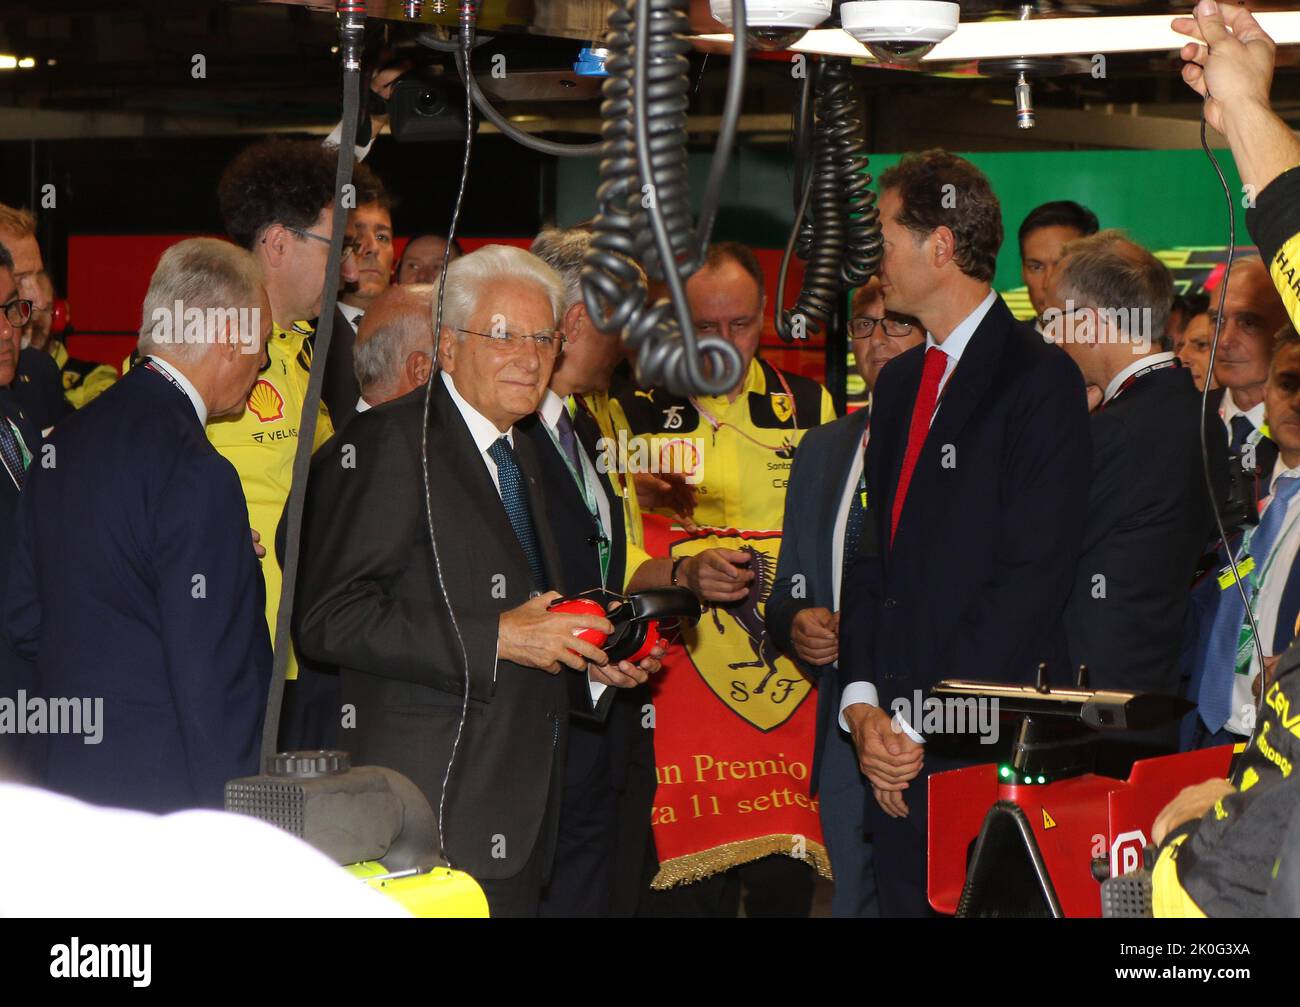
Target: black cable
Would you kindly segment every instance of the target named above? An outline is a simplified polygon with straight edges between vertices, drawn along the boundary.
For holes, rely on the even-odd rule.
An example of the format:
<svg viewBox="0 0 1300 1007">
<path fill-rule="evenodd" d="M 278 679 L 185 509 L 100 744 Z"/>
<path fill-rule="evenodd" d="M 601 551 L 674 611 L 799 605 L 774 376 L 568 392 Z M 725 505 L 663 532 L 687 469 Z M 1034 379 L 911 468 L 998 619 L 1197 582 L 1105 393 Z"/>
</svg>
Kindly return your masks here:
<svg viewBox="0 0 1300 1007">
<path fill-rule="evenodd" d="M 524 146 L 541 153 L 559 157 L 579 157 L 598 156 L 604 147 L 600 141 L 583 144 L 564 143 L 546 140 L 523 131 L 514 125 L 494 107 L 483 93 L 472 73 L 471 52 L 462 47 L 454 56 L 458 72 L 474 105 L 484 117 L 506 136 Z"/>
<path fill-rule="evenodd" d="M 745 6 L 743 2 L 736 6 L 733 15 L 733 38 L 741 41 L 738 48 L 734 45 L 730 60 L 728 82 L 721 123 L 716 141 L 696 227 L 696 240 L 686 272 L 691 274 L 703 264 L 721 199 L 721 193 L 730 159 L 725 155 L 732 149 L 738 129 L 744 94 L 745 71 L 747 62 L 743 42 L 747 30 Z"/>
<path fill-rule="evenodd" d="M 734 387 L 741 377 L 741 358 L 733 346 L 716 336 L 697 340 L 682 282 L 698 264 L 688 258 L 696 247 L 706 250 L 714 211 L 707 205 L 708 226 L 692 232 L 686 150 L 686 111 L 689 87 L 689 22 L 682 0 L 644 0 L 633 9 L 634 0 L 615 0 L 606 41 L 608 78 L 603 87 L 602 120 L 603 151 L 591 248 L 585 260 L 582 281 L 584 301 L 594 324 L 604 332 L 621 332 L 625 345 L 634 353 L 637 378 L 645 386 L 663 387 L 676 394 L 717 394 Z M 647 285 L 636 263 L 643 264 L 648 277 L 668 283 L 671 300 L 647 305 Z M 729 94 L 721 132 L 733 135 L 740 104 Z M 718 153 L 710 175 L 724 178 L 729 146 Z"/>
<path fill-rule="evenodd" d="M 1228 540 L 1210 468 L 1207 437 L 1208 405 L 1210 387 L 1216 355 L 1224 320 L 1224 309 L 1231 271 L 1235 260 L 1236 238 L 1235 200 L 1219 162 L 1208 142 L 1207 121 L 1202 118 L 1200 134 L 1202 147 L 1214 168 L 1224 191 L 1228 207 L 1229 229 L 1228 257 L 1222 279 L 1214 333 L 1206 369 L 1206 380 L 1202 391 L 1200 437 L 1205 484 L 1210 497 L 1217 530 L 1227 556 L 1234 580 L 1243 602 L 1252 633 L 1260 668 L 1261 686 L 1256 702 L 1257 711 L 1261 708 L 1265 691 L 1262 684 L 1262 677 L 1265 673 L 1265 659 L 1258 627 L 1239 571 L 1237 559 Z"/>
<path fill-rule="evenodd" d="M 310 369 L 291 475 L 290 491 L 286 506 L 286 531 L 282 571 L 282 588 L 277 611 L 271 676 L 262 734 L 261 754 L 263 763 L 278 751 L 278 732 L 289 658 L 292 652 L 291 625 L 296 586 L 302 520 L 326 362 L 334 327 L 342 252 L 347 216 L 342 197 L 352 179 L 360 101 L 360 51 L 364 36 L 365 5 L 343 1 L 338 4 L 343 61 L 343 110 L 330 241 L 319 320 L 312 347 L 314 365 Z"/>
<path fill-rule="evenodd" d="M 832 59 L 825 62 L 826 87 L 824 110 L 827 138 L 839 183 L 846 229 L 841 275 L 845 287 L 860 286 L 878 272 L 883 252 L 883 241 L 868 166 L 863 112 L 851 81 L 851 62 L 846 59 Z"/>
<path fill-rule="evenodd" d="M 469 658 L 444 578 L 438 549 L 432 512 L 428 441 L 432 391 L 435 380 L 440 380 L 440 346 L 447 270 L 466 189 L 475 127 L 471 94 L 467 88 L 465 105 L 466 135 L 461 176 L 448 232 L 439 282 L 434 323 L 434 353 L 424 396 L 421 441 L 421 460 L 425 513 L 439 589 L 461 653 L 464 676 L 464 688 L 461 713 L 444 776 L 437 809 L 440 859 L 450 867 L 454 866 L 447 854 L 444 814 L 452 770 L 467 719 L 470 684 Z M 462 0 L 460 22 L 461 54 L 467 54 L 472 51 L 478 9 L 476 0 Z"/>
</svg>

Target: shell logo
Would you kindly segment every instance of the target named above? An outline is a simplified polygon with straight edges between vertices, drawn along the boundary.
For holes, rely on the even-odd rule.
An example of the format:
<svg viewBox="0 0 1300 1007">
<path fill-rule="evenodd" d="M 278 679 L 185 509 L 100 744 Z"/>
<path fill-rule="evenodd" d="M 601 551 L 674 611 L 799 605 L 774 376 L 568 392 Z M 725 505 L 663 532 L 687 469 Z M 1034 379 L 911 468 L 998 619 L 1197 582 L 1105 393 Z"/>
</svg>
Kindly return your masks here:
<svg viewBox="0 0 1300 1007">
<path fill-rule="evenodd" d="M 265 379 L 259 379 L 254 386 L 248 398 L 247 407 L 263 423 L 272 422 L 283 418 L 284 399 L 275 386 Z"/>
</svg>

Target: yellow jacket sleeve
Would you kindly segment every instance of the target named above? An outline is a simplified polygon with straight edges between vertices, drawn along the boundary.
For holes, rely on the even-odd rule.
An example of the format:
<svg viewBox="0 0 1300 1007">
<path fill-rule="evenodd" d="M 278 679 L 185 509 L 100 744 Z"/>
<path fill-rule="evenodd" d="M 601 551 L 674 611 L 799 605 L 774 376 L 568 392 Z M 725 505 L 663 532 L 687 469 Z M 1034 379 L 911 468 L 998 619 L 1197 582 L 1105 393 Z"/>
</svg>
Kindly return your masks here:
<svg viewBox="0 0 1300 1007">
<path fill-rule="evenodd" d="M 1300 328 L 1300 165 L 1276 179 L 1258 195 L 1254 205 L 1247 213 L 1247 226 L 1259 249 L 1261 257 L 1267 265 L 1293 326 Z"/>
</svg>

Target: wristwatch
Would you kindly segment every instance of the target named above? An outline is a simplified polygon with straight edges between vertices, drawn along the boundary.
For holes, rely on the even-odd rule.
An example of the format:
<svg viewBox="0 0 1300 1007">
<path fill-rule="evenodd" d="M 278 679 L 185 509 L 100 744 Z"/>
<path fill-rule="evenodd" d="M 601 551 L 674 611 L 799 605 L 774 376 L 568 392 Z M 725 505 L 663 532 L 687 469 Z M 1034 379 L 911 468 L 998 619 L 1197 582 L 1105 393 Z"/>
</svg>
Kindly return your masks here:
<svg viewBox="0 0 1300 1007">
<path fill-rule="evenodd" d="M 671 585 L 675 587 L 679 586 L 678 581 L 678 570 L 687 557 L 678 557 L 673 561 L 671 569 Z"/>
</svg>

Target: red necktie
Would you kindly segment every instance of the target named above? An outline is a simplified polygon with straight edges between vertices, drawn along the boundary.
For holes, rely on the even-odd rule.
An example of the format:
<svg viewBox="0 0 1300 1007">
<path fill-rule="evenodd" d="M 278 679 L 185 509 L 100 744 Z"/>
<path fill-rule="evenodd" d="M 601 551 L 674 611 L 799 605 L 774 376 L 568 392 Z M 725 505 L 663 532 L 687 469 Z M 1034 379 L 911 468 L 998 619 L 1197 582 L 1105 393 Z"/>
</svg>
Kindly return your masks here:
<svg viewBox="0 0 1300 1007">
<path fill-rule="evenodd" d="M 892 508 L 890 541 L 892 546 L 912 475 L 926 438 L 937 401 L 940 384 L 946 369 L 948 356 L 939 348 L 933 345 L 926 352 L 921 382 L 913 408 L 905 453 Z"/>
</svg>

